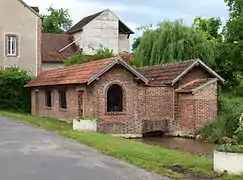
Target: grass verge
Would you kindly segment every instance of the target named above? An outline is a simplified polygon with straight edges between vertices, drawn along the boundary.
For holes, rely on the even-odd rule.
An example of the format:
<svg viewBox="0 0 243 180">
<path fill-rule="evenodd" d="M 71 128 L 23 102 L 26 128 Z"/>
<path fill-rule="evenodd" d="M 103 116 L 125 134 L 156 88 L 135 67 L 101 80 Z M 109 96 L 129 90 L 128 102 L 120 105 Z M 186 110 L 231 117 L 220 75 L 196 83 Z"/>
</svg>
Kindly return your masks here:
<svg viewBox="0 0 243 180">
<path fill-rule="evenodd" d="M 64 137 L 71 138 L 81 143 L 95 148 L 99 150 L 103 153 L 109 156 L 115 157 L 130 163 L 134 165 L 145 169 L 151 171 L 176 179 L 184 178 L 183 177 L 188 174 L 198 177 L 204 176 L 210 178 L 215 177 L 215 173 L 211 170 L 213 169 L 212 165 L 213 163 L 212 159 L 193 156 L 188 154 L 163 148 L 145 144 L 138 142 L 109 136 L 109 135 L 98 133 L 90 133 L 76 132 L 72 130 L 71 124 L 63 122 L 50 118 L 45 118 L 37 117 L 27 114 L 14 113 L 5 111 L 0 111 L 0 115 L 9 117 L 22 122 L 26 122 L 32 125 L 40 127 L 45 129 L 51 131 L 58 133 Z M 232 179 L 232 176 L 224 176 L 224 180 L 228 179 Z"/>
</svg>

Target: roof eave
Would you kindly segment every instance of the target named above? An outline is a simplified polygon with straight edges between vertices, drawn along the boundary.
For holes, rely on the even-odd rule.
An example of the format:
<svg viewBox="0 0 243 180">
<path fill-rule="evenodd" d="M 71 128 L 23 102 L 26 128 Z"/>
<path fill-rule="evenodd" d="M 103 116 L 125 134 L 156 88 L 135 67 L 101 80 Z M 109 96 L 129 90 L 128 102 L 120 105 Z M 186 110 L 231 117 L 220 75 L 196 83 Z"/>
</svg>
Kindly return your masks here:
<svg viewBox="0 0 243 180">
<path fill-rule="evenodd" d="M 69 32 L 68 30 L 66 33 L 67 34 L 72 34 L 76 33 L 81 32 L 83 31 L 83 27 L 82 29 L 77 30 Z"/>
<path fill-rule="evenodd" d="M 17 0 L 24 5 L 24 7 L 28 8 L 28 9 L 38 17 L 41 19 L 42 19 L 42 16 L 33 9 L 26 3 L 22 0 Z"/>
</svg>

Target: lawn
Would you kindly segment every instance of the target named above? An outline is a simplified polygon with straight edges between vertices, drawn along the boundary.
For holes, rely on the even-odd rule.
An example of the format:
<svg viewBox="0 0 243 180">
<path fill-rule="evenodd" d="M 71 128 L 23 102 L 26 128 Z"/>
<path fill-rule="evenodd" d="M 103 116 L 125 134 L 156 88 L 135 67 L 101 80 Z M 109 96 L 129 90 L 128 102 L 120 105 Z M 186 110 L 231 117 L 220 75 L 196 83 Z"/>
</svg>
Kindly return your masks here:
<svg viewBox="0 0 243 180">
<path fill-rule="evenodd" d="M 172 178 L 179 179 L 185 177 L 185 175 L 188 177 L 200 177 L 204 176 L 210 179 L 215 178 L 216 174 L 212 171 L 213 167 L 213 160 L 209 158 L 205 158 L 194 156 L 181 152 L 170 150 L 163 148 L 145 144 L 131 140 L 121 139 L 123 138 L 112 137 L 108 135 L 100 133 L 93 133 L 73 132 L 71 124 L 70 124 L 53 119 L 49 118 L 45 118 L 37 117 L 27 114 L 14 113 L 5 111 L 0 111 L 0 115 L 10 117 L 16 120 L 28 123 L 32 125 L 46 129 L 46 130 L 55 132 L 65 137 L 74 139 L 80 143 L 93 147 L 99 150 L 103 153 L 109 156 L 115 157 L 147 170 L 162 174 Z M 242 179 L 242 177 L 225 176 L 220 178 L 225 180 L 236 179 Z"/>
</svg>

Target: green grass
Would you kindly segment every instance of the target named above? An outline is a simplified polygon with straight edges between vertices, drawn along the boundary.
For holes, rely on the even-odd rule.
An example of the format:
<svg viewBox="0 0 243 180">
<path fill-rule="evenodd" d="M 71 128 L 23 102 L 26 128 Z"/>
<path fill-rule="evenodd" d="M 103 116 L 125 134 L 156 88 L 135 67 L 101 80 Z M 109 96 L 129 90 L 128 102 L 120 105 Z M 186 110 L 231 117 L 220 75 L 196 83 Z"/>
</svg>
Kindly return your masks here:
<svg viewBox="0 0 243 180">
<path fill-rule="evenodd" d="M 26 114 L 22 114 L 3 111 L 0 111 L 0 115 L 10 117 L 18 121 L 25 122 L 29 123 L 29 124 L 43 128 L 49 131 L 52 131 L 58 133 L 64 137 L 71 138 L 81 143 L 95 148 L 99 150 L 103 153 L 109 156 L 115 157 L 147 170 L 162 174 L 175 179 L 183 178 L 184 174 L 190 174 L 202 176 L 207 176 L 212 178 L 216 174 L 212 172 L 213 166 L 213 160 L 209 158 L 205 158 L 194 156 L 184 153 L 150 145 L 147 145 L 136 141 L 113 137 L 105 134 L 97 133 L 93 133 L 73 132 L 71 124 L 59 121 L 54 119 L 37 117 Z M 179 174 L 177 171 L 173 171 L 173 169 L 179 170 Z M 223 177 L 227 178 L 228 176 Z"/>
</svg>

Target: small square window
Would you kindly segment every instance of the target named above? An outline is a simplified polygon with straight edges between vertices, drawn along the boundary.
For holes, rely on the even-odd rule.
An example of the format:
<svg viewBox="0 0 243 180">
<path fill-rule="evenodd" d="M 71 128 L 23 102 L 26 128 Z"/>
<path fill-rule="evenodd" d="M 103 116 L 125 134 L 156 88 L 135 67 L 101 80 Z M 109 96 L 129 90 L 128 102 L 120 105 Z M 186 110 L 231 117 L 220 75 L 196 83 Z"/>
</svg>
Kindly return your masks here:
<svg viewBox="0 0 243 180">
<path fill-rule="evenodd" d="M 46 99 L 45 97 L 45 103 L 46 107 L 52 107 L 52 95 L 51 91 L 46 91 L 45 94 Z"/>
<path fill-rule="evenodd" d="M 67 105 L 66 92 L 65 90 L 61 90 L 60 92 L 59 90 L 59 104 L 60 108 L 65 109 L 67 109 Z"/>
<path fill-rule="evenodd" d="M 5 49 L 6 47 L 5 53 L 6 51 L 6 56 L 17 56 L 18 54 L 18 37 L 15 35 L 6 35 L 6 44 Z"/>
</svg>

